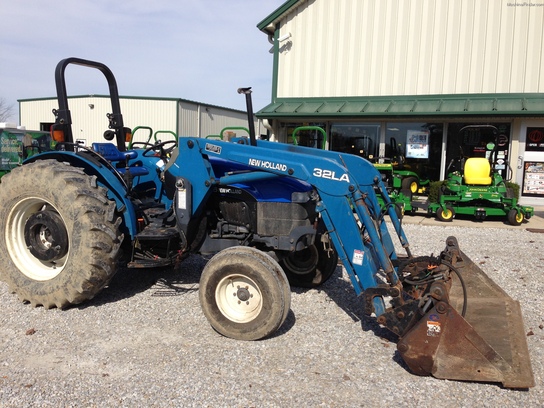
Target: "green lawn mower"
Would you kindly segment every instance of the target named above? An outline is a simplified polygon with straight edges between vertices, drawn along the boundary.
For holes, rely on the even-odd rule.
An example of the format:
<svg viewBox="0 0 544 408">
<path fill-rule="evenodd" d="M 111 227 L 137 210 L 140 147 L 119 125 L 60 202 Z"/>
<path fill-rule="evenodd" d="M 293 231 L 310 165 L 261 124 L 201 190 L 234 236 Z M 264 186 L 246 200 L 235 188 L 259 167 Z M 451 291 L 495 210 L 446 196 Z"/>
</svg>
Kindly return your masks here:
<svg viewBox="0 0 544 408">
<path fill-rule="evenodd" d="M 387 192 L 392 202 L 399 208 L 401 214 L 408 213 L 412 213 L 418 209 L 413 204 L 412 198 L 414 194 L 418 193 L 419 187 L 419 178 L 416 173 L 405 170 L 400 171 L 404 174 L 400 174 L 398 170 L 395 169 L 393 163 L 387 159 L 382 159 L 383 162 L 373 163 L 375 168 L 380 172 L 383 181 L 387 189 Z M 380 202 L 383 208 L 384 203 Z"/>
<path fill-rule="evenodd" d="M 393 177 L 392 182 L 392 186 L 396 191 L 405 190 L 410 190 L 412 194 L 416 195 L 419 194 L 427 194 L 427 189 L 430 185 L 430 181 L 428 178 L 422 177 L 416 172 L 411 170 L 410 165 L 406 163 L 404 148 L 401 144 L 397 143 L 395 138 L 391 136 L 390 141 L 392 159 L 384 159 L 383 170 L 388 171 L 390 170 L 386 166 L 390 164 Z M 377 166 L 378 170 L 382 171 L 381 167 Z"/>
<path fill-rule="evenodd" d="M 437 198 L 437 202 L 431 202 L 428 207 L 428 214 L 435 214 L 438 220 L 447 222 L 452 221 L 456 214 L 473 215 L 476 220 L 484 221 L 488 216 L 499 216 L 506 217 L 509 223 L 517 226 L 522 224 L 525 219 L 530 219 L 534 212 L 534 207 L 518 205 L 518 192 L 506 183 L 500 173 L 494 170 L 497 157 L 497 144 L 490 143 L 485 147 L 490 151 L 489 158 L 481 157 L 471 157 L 466 160 L 461 150 L 461 156 L 456 161 L 456 169 L 450 172 L 447 179 L 441 186 Z M 449 168 L 453 167 L 451 162 Z"/>
<path fill-rule="evenodd" d="M 386 186 L 392 202 L 403 207 L 403 213 L 414 213 L 418 208 L 413 200 L 413 195 L 427 195 L 429 187 L 431 183 L 429 179 L 420 177 L 418 173 L 411 170 L 407 164 L 402 145 L 397 143 L 395 138 L 390 138 L 391 154 L 392 158 L 379 158 L 377 161 L 373 160 L 375 168 L 379 171 Z"/>
</svg>

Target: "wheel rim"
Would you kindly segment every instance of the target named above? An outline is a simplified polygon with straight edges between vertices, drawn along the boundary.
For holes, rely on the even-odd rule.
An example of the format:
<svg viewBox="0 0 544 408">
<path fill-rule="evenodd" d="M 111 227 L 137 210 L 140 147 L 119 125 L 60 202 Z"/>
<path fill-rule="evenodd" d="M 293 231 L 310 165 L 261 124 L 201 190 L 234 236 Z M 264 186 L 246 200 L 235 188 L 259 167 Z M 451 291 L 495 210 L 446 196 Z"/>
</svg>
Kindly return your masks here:
<svg viewBox="0 0 544 408">
<path fill-rule="evenodd" d="M 48 202 L 40 198 L 30 197 L 19 201 L 11 210 L 6 221 L 5 241 L 7 249 L 12 260 L 21 273 L 34 280 L 43 281 L 49 280 L 61 273 L 68 259 L 69 253 L 69 238 L 64 221 L 56 209 Z M 48 221 L 41 223 L 37 220 L 41 212 Z M 29 243 L 35 244 L 37 248 L 29 248 Z M 63 242 L 59 244 L 59 237 Z M 56 223 L 55 228 L 52 223 Z"/>
<path fill-rule="evenodd" d="M 312 245 L 303 250 L 295 252 L 291 254 L 285 258 L 284 262 L 288 269 L 295 274 L 304 275 L 314 271 L 317 266 L 319 259 L 319 254 L 317 249 L 315 245 Z"/>
<path fill-rule="evenodd" d="M 215 296 L 217 305 L 221 313 L 230 320 L 237 323 L 246 323 L 251 321 L 257 317 L 261 311 L 263 300 L 261 292 L 257 284 L 252 280 L 245 276 L 236 274 L 232 274 L 223 278 L 217 286 Z"/>
<path fill-rule="evenodd" d="M 444 220 L 448 220 L 452 218 L 453 216 L 453 211 L 451 209 L 447 208 L 443 210 L 442 211 L 442 217 Z"/>
<path fill-rule="evenodd" d="M 418 192 L 418 183 L 415 181 L 413 181 L 410 185 L 410 189 L 413 194 L 414 192 L 414 194 Z"/>
<path fill-rule="evenodd" d="M 521 213 L 517 213 L 515 219 L 517 223 L 521 224 L 523 221 L 524 217 L 523 213 L 519 212 Z"/>
</svg>

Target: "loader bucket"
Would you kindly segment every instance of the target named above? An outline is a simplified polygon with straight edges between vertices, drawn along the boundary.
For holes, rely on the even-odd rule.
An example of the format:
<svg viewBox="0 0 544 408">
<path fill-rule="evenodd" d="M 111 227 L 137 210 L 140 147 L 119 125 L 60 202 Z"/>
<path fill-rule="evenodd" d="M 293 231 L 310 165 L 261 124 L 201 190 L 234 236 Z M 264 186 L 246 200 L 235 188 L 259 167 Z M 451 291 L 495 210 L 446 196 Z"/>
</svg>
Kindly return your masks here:
<svg viewBox="0 0 544 408">
<path fill-rule="evenodd" d="M 465 317 L 461 315 L 464 301 L 463 290 L 460 279 L 454 274 L 448 300 L 437 302 L 432 309 L 425 314 L 408 333 L 399 339 L 398 346 L 399 352 L 411 371 L 419 375 L 430 375 L 443 379 L 489 382 L 498 382 L 507 388 L 527 388 L 535 386 L 528 350 L 525 331 L 519 302 L 512 299 L 460 250 L 454 237 L 450 237 L 447 241 L 446 253 L 452 254 L 451 263 L 460 274 L 465 285 L 467 294 L 466 302 L 467 306 Z"/>
</svg>

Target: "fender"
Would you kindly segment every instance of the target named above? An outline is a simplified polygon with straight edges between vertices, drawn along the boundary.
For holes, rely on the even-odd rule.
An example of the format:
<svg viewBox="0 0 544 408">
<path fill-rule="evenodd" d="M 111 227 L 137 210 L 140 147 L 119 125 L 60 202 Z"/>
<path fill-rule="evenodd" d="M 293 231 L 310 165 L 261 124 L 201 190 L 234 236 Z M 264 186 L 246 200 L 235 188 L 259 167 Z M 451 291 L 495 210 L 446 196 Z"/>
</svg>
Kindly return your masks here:
<svg viewBox="0 0 544 408">
<path fill-rule="evenodd" d="M 65 151 L 52 151 L 43 153 L 34 156 L 24 161 L 23 165 L 40 160 L 55 160 L 69 163 L 75 167 L 82 168 L 86 174 L 96 176 L 98 185 L 105 187 L 108 191 L 108 197 L 116 202 L 117 209 L 123 219 L 121 227 L 123 233 L 130 235 L 131 240 L 136 236 L 137 230 L 136 222 L 137 218 L 132 204 L 126 193 L 126 188 L 123 182 L 111 169 L 97 161 L 88 159 L 89 158 L 77 153 Z"/>
</svg>

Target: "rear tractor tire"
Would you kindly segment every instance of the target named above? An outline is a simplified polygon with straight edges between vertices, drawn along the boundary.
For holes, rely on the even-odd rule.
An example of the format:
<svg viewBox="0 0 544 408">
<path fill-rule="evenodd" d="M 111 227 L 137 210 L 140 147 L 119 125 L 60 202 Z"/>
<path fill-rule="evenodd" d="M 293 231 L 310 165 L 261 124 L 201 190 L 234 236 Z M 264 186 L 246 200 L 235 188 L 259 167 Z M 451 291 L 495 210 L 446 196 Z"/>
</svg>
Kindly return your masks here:
<svg viewBox="0 0 544 408">
<path fill-rule="evenodd" d="M 310 246 L 300 251 L 290 253 L 288 256 L 281 260 L 280 264 L 285 272 L 291 286 L 306 288 L 314 288 L 319 286 L 326 282 L 332 275 L 336 269 L 338 262 L 338 253 L 333 249 L 327 252 L 320 241 L 315 244 Z"/>
<path fill-rule="evenodd" d="M 447 205 L 445 210 L 441 207 L 438 208 L 436 212 L 436 216 L 439 221 L 446 222 L 450 222 L 454 220 L 455 214 L 454 208 L 448 205 Z"/>
<path fill-rule="evenodd" d="M 291 298 L 286 277 L 278 268 L 278 264 L 268 255 L 256 249 L 248 247 L 232 247 L 221 251 L 213 257 L 206 265 L 201 276 L 199 294 L 202 311 L 213 328 L 219 333 L 227 337 L 239 340 L 258 340 L 272 335 L 284 322 L 289 311 Z"/>
<path fill-rule="evenodd" d="M 114 276 L 123 235 L 118 231 L 121 220 L 117 215 L 115 203 L 106 198 L 107 190 L 96 185 L 96 177 L 85 174 L 83 170 L 54 160 L 42 160 L 16 168 L 3 178 L 0 193 L 0 261 L 3 267 L 2 278 L 21 300 L 48 309 L 54 307 L 63 308 L 80 303 L 95 296 Z"/>
<path fill-rule="evenodd" d="M 510 209 L 508 213 L 507 217 L 510 224 L 516 226 L 518 226 L 522 224 L 524 220 L 524 214 L 521 212 L 519 212 L 515 209 Z"/>
</svg>

